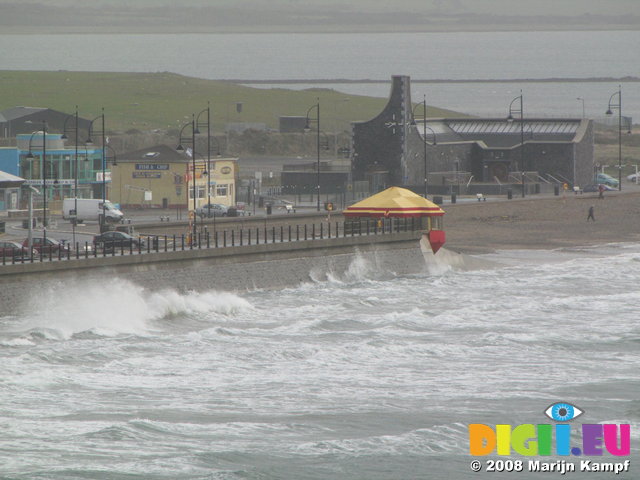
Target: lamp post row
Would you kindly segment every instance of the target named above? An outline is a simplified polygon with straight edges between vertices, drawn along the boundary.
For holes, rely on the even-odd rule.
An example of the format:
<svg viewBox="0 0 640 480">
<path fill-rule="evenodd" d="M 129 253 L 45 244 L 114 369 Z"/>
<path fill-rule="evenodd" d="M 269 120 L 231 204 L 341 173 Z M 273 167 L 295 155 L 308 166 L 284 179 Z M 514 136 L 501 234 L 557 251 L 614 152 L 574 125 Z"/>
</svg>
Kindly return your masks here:
<svg viewBox="0 0 640 480">
<path fill-rule="evenodd" d="M 183 133 L 186 127 L 191 127 L 192 161 L 192 184 L 194 217 L 193 222 L 193 233 L 194 239 L 197 231 L 195 212 L 197 205 L 197 194 L 195 178 L 196 174 L 196 157 L 195 135 L 200 133 L 199 126 L 207 126 L 207 152 L 206 171 L 202 173 L 210 176 L 211 168 L 211 155 L 210 106 L 208 101 L 207 107 L 196 116 L 193 113 L 191 121 L 182 126 L 179 136 L 179 144 L 176 150 L 183 150 Z M 116 155 L 112 148 L 106 144 L 106 136 L 104 107 L 102 113 L 91 121 L 89 127 L 89 137 L 86 142 L 87 146 L 93 144 L 92 133 L 101 133 L 102 141 L 101 159 L 102 169 L 102 189 L 103 213 L 100 226 L 102 231 L 105 219 L 106 199 L 106 170 L 105 153 L 107 147 L 113 151 L 114 165 L 116 164 Z M 513 114 L 519 114 L 521 139 L 520 146 L 520 154 L 522 174 L 522 196 L 525 197 L 524 124 L 523 94 L 521 89 L 520 95 L 514 98 L 509 105 L 508 121 L 514 121 Z M 317 103 L 309 108 L 306 115 L 305 131 L 310 131 L 311 112 L 316 109 L 316 151 L 317 155 L 316 174 L 317 211 L 320 211 L 320 102 L 318 97 Z M 618 169 L 619 191 L 622 187 L 622 154 L 621 150 L 622 112 L 622 95 L 620 85 L 618 91 L 611 95 L 606 115 L 611 115 L 614 109 L 618 110 L 618 137 L 619 142 L 618 157 Z M 42 120 L 43 152 L 42 156 L 43 200 L 44 211 L 43 216 L 43 239 L 46 244 L 46 208 L 47 198 L 46 189 L 47 185 L 46 158 L 46 121 Z M 436 145 L 436 135 L 434 130 L 427 126 L 426 95 L 421 103 L 424 111 L 423 125 L 424 169 L 424 194 L 426 199 L 428 188 L 427 142 L 426 137 L 427 129 L 433 134 L 433 141 L 432 145 Z M 65 120 L 62 138 L 66 139 L 67 122 L 70 118 L 74 118 L 75 145 L 74 194 L 77 212 L 78 180 L 78 109 L 76 105 L 75 114 L 70 116 Z M 34 158 L 31 149 L 32 139 L 37 132 L 33 133 L 29 141 L 29 152 L 26 158 Z M 207 181 L 207 201 L 210 209 L 210 181 Z M 101 120 L 101 130 L 96 132 L 93 126 L 97 120 Z M 199 117 L 206 112 L 206 121 L 201 122 Z M 582 100 L 584 118 L 584 99 L 579 96 L 578 100 Z M 514 102 L 519 102 L 519 108 L 514 107 Z M 617 96 L 617 102 L 613 101 Z M 411 122 L 415 125 L 415 119 Z"/>
<path fill-rule="evenodd" d="M 618 110 L 618 190 L 622 191 L 622 97 L 621 86 L 619 86 L 618 91 L 613 93 L 610 97 L 607 110 L 605 115 L 612 115 L 614 110 Z M 523 109 L 523 97 L 522 90 L 520 95 L 512 100 L 509 106 L 509 114 L 507 120 L 513 121 L 513 113 L 519 113 L 520 119 L 520 127 L 521 139 L 520 146 L 521 150 L 522 186 L 522 196 L 525 197 L 525 175 L 524 152 L 524 132 Z M 583 97 L 576 98 L 582 102 L 582 117 L 585 118 L 585 101 Z M 514 108 L 513 103 L 519 100 L 519 108 Z M 614 100 L 617 96 L 617 101 Z"/>
<path fill-rule="evenodd" d="M 197 234 L 196 213 L 197 206 L 196 173 L 196 143 L 195 136 L 201 133 L 200 128 L 206 126 L 207 140 L 207 151 L 206 166 L 202 174 L 207 176 L 207 200 L 208 216 L 211 216 L 211 142 L 212 138 L 211 131 L 211 110 L 210 103 L 207 101 L 207 107 L 198 113 L 197 115 L 193 114 L 191 121 L 184 124 L 179 133 L 179 143 L 175 150 L 180 151 L 185 151 L 184 144 L 191 143 L 192 173 L 192 185 L 191 189 L 187 188 L 187 191 L 191 190 L 193 195 L 193 219 L 192 240 L 194 242 Z M 184 135 L 184 130 L 191 127 L 191 139 Z M 220 156 L 220 144 L 216 141 L 217 148 L 215 156 Z M 206 120 L 199 120 L 206 112 Z"/>
<path fill-rule="evenodd" d="M 106 204 L 106 171 L 105 152 L 108 147 L 113 153 L 113 164 L 116 165 L 116 154 L 112 147 L 106 144 L 104 116 L 104 107 L 101 114 L 90 122 L 88 136 L 85 145 L 93 145 L 92 134 L 96 132 L 93 128 L 94 122 L 100 119 L 102 128 L 100 132 L 102 137 L 102 150 L 101 154 L 102 166 L 102 188 L 103 210 L 102 220 L 100 224 L 102 229 L 104 224 Z M 79 125 L 78 106 L 76 105 L 74 114 L 68 116 L 65 120 L 63 126 L 63 133 L 60 138 L 64 140 L 68 139 L 67 131 L 73 129 L 75 138 L 74 169 L 74 197 L 75 199 L 74 208 L 77 213 L 78 183 L 78 145 Z M 46 245 L 47 239 L 47 203 L 48 199 L 47 190 L 47 170 L 46 149 L 47 123 L 43 119 L 41 132 L 42 134 L 42 172 L 41 177 L 43 181 L 43 245 Z M 26 158 L 31 159 L 35 158 L 32 152 L 32 143 L 34 136 L 39 132 L 34 132 L 29 139 L 28 153 Z M 73 240 L 75 243 L 75 227 L 76 223 L 74 217 L 73 226 Z M 73 127 L 68 127 L 68 121 L 74 119 Z"/>
<path fill-rule="evenodd" d="M 523 96 L 521 89 L 520 95 L 514 98 L 509 105 L 509 110 L 507 121 L 512 122 L 514 119 L 514 114 L 519 114 L 520 130 L 520 152 L 522 191 L 522 197 L 525 197 L 526 183 L 526 170 L 524 148 L 524 119 Z M 613 115 L 612 110 L 618 110 L 618 188 L 622 191 L 622 97 L 621 86 L 619 86 L 618 91 L 611 95 L 606 113 L 608 115 Z M 427 159 L 427 147 L 426 133 L 428 129 L 433 134 L 434 140 L 432 145 L 436 145 L 436 136 L 434 131 L 426 125 L 427 121 L 426 95 L 421 104 L 417 104 L 412 111 L 412 116 L 415 112 L 415 109 L 422 104 L 424 112 L 423 125 L 424 130 L 423 134 L 424 158 L 424 188 L 425 198 L 427 195 L 428 174 Z M 583 97 L 579 97 L 576 99 L 582 101 L 582 117 L 585 118 L 585 101 Z M 518 107 L 513 106 L 516 102 L 520 103 Z M 416 125 L 414 117 L 411 124 Z M 617 97 L 617 101 L 613 100 Z"/>
</svg>

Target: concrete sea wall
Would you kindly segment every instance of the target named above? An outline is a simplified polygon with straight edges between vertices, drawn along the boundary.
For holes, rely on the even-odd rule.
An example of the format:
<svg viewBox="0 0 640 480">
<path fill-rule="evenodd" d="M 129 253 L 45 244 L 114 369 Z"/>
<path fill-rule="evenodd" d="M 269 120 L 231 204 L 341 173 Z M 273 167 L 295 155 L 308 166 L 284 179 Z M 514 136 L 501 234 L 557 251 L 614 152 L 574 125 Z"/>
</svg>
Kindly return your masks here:
<svg viewBox="0 0 640 480">
<path fill-rule="evenodd" d="M 279 288 L 298 285 L 303 282 L 323 280 L 330 276 L 343 276 L 353 269 L 355 260 L 359 259 L 377 272 L 402 273 L 418 273 L 425 270 L 425 261 L 420 246 L 421 232 L 415 231 L 376 236 L 348 237 L 211 249 L 148 253 L 140 255 L 110 256 L 84 259 L 0 266 L 0 304 L 3 314 L 15 314 L 20 312 L 32 297 L 54 286 L 91 281 L 105 281 L 120 277 L 152 291 L 170 288 L 179 291 L 200 291 L 213 290 L 240 291 L 258 288 Z"/>
</svg>

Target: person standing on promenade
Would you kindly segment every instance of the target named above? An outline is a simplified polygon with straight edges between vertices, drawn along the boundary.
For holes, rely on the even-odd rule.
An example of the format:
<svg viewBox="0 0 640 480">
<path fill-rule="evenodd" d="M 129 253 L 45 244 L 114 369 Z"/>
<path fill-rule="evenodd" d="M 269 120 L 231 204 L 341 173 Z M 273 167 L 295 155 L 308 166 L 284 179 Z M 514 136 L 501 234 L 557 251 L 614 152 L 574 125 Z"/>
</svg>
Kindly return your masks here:
<svg viewBox="0 0 640 480">
<path fill-rule="evenodd" d="M 591 220 L 595 222 L 594 211 L 594 207 L 593 205 L 589 207 L 587 221 Z"/>
<path fill-rule="evenodd" d="M 603 199 L 604 197 L 604 193 L 605 189 L 603 184 L 599 184 L 598 187 L 599 195 L 599 199 Z"/>
</svg>

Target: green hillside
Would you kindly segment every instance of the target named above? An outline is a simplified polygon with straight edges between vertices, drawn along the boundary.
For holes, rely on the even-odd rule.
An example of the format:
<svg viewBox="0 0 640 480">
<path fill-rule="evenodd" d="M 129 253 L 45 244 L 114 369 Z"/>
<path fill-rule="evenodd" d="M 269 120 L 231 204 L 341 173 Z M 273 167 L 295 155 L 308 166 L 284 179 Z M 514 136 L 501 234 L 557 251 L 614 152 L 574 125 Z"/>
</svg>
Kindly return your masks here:
<svg viewBox="0 0 640 480">
<path fill-rule="evenodd" d="M 0 71 L 0 110 L 16 106 L 44 107 L 70 113 L 78 106 L 80 117 L 91 119 L 98 115 L 104 106 L 106 128 L 111 133 L 128 131 L 170 130 L 176 129 L 207 107 L 210 101 L 213 130 L 220 133 L 228 122 L 254 122 L 266 124 L 269 128 L 277 129 L 279 116 L 305 116 L 307 112 L 319 99 L 321 107 L 321 128 L 326 131 L 348 131 L 350 122 L 371 119 L 379 113 L 386 103 L 386 99 L 344 94 L 330 89 L 295 90 L 251 88 L 231 83 L 194 78 L 171 73 L 130 73 L 10 71 Z M 429 116 L 453 116 L 453 112 L 429 107 Z M 242 111 L 238 113 L 235 106 L 237 102 L 242 102 Z M 310 114 L 315 118 L 315 109 Z"/>
</svg>

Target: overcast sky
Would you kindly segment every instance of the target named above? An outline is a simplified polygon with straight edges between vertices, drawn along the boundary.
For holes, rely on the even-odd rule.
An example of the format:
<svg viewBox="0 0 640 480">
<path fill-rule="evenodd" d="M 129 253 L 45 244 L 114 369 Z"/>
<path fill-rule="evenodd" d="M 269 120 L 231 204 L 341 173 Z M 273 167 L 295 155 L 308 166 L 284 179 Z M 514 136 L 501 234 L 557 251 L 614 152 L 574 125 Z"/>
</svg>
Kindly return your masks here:
<svg viewBox="0 0 640 480">
<path fill-rule="evenodd" d="M 196 0 L 59 0 L 0 0 L 0 24 L 5 30 L 26 31 L 42 28 L 59 30 L 98 27 L 102 29 L 151 30 L 155 27 L 160 31 L 188 30 L 233 31 L 243 30 L 254 31 L 284 30 L 301 31 L 323 31 L 374 30 L 401 31 L 463 29 L 467 27 L 484 29 L 534 29 L 579 28 L 640 28 L 640 0 Z"/>
<path fill-rule="evenodd" d="M 548 15 L 619 14 L 638 13 L 640 9 L 640 1 L 636 0 L 391 0 L 219 0 L 93 0 L 89 3 L 85 0 L 0 0 L 0 4 L 45 4 L 49 6 L 74 7 L 99 6 L 116 6 L 120 8 L 144 8 L 157 6 L 188 7 L 217 7 L 232 6 L 244 8 L 280 8 L 284 6 L 293 10 L 343 9 L 362 12 L 369 10 L 391 12 L 396 11 L 437 12 L 450 14 L 473 13 L 486 13 L 512 15 Z"/>
</svg>

